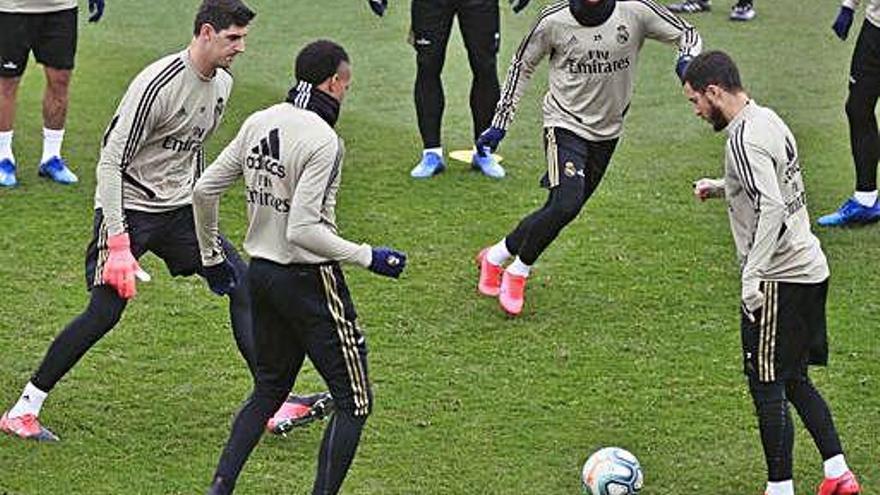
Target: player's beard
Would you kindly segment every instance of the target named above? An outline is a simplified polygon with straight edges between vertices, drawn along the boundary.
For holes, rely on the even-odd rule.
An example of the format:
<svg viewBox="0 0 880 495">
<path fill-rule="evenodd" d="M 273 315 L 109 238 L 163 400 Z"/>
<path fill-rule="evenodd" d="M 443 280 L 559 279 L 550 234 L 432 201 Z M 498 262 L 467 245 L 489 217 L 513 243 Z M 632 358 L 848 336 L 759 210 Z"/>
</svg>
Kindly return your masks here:
<svg viewBox="0 0 880 495">
<path fill-rule="evenodd" d="M 712 124 L 714 130 L 718 132 L 724 129 L 728 126 L 729 122 L 725 117 L 723 113 L 720 108 L 714 104 L 710 102 L 709 104 L 710 110 L 707 120 Z"/>
</svg>

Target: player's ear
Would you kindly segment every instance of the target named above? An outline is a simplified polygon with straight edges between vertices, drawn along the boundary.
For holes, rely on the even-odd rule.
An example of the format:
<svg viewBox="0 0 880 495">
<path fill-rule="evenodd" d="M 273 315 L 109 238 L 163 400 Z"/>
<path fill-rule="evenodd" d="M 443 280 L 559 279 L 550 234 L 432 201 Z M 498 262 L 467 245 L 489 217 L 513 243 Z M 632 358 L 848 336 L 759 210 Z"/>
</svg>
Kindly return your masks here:
<svg viewBox="0 0 880 495">
<path fill-rule="evenodd" d="M 199 37 L 208 40 L 216 34 L 216 32 L 211 24 L 207 23 L 203 23 L 200 28 L 199 33 Z"/>
</svg>

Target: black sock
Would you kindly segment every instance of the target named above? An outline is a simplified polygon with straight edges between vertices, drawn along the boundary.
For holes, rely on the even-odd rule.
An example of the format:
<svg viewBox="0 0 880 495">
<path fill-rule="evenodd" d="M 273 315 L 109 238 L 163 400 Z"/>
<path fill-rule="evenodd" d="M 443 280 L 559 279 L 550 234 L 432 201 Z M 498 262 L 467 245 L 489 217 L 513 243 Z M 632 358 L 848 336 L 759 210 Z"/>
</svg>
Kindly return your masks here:
<svg viewBox="0 0 880 495">
<path fill-rule="evenodd" d="M 366 416 L 354 416 L 350 411 L 336 411 L 325 431 L 320 450 L 316 477 L 312 495 L 334 495 L 338 493 L 355 455 L 362 430 L 366 420 Z"/>
</svg>

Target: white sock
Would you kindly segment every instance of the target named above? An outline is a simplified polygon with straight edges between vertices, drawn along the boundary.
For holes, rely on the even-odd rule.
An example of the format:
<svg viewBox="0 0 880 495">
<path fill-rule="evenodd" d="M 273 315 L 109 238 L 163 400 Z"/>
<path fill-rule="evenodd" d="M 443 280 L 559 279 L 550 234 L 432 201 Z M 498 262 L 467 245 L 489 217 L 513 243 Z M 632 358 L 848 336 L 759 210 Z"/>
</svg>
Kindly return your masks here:
<svg viewBox="0 0 880 495">
<path fill-rule="evenodd" d="M 488 262 L 494 265 L 499 266 L 507 262 L 512 255 L 506 247 L 506 240 L 502 239 L 501 241 L 491 247 L 487 253 L 486 257 Z"/>
<path fill-rule="evenodd" d="M 768 482 L 767 486 L 766 495 L 794 495 L 794 486 L 792 480 L 788 480 L 780 482 Z"/>
<path fill-rule="evenodd" d="M 14 158 L 12 150 L 12 144 L 14 131 L 10 130 L 5 132 L 0 132 L 0 162 L 4 159 L 11 159 L 14 163 Z"/>
<path fill-rule="evenodd" d="M 826 478 L 838 478 L 844 475 L 849 470 L 843 454 L 839 454 L 829 459 L 824 461 L 824 473 Z"/>
<path fill-rule="evenodd" d="M 443 148 L 441 147 L 438 147 L 434 148 L 425 148 L 423 151 L 423 156 L 427 155 L 429 153 L 433 153 L 441 157 L 442 159 L 443 155 Z"/>
<path fill-rule="evenodd" d="M 530 272 L 531 266 L 526 264 L 522 262 L 518 255 L 513 262 L 508 266 L 506 270 L 512 274 L 525 277 L 528 277 Z"/>
<path fill-rule="evenodd" d="M 19 417 L 28 414 L 32 414 L 38 417 L 44 401 L 48 394 L 35 387 L 32 383 L 28 382 L 17 402 L 9 412 L 8 417 L 13 418 Z"/>
<path fill-rule="evenodd" d="M 877 201 L 878 197 L 878 190 L 868 192 L 858 191 L 854 191 L 854 199 L 863 206 L 870 207 L 874 206 Z"/>
<path fill-rule="evenodd" d="M 43 128 L 43 134 L 44 138 L 43 145 L 43 153 L 41 163 L 44 163 L 53 157 L 61 157 L 61 150 L 64 134 L 64 129 L 58 130 L 54 130 L 46 128 Z"/>
</svg>

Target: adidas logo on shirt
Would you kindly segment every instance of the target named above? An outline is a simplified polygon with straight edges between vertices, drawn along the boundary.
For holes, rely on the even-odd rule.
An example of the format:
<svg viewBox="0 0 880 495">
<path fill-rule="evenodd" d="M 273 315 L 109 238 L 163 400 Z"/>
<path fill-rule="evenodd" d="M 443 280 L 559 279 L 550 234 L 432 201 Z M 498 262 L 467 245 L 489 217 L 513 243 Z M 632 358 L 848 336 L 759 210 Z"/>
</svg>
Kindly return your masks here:
<svg viewBox="0 0 880 495">
<path fill-rule="evenodd" d="M 258 144 L 252 148 L 246 160 L 246 166 L 250 169 L 257 171 L 264 171 L 279 178 L 286 178 L 286 169 L 280 162 L 280 146 L 279 131 L 277 128 L 270 131 L 267 136 L 263 137 Z"/>
</svg>

